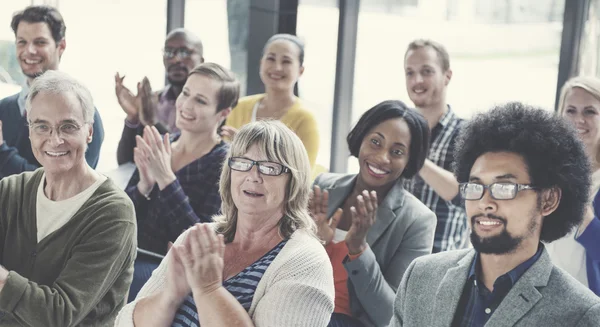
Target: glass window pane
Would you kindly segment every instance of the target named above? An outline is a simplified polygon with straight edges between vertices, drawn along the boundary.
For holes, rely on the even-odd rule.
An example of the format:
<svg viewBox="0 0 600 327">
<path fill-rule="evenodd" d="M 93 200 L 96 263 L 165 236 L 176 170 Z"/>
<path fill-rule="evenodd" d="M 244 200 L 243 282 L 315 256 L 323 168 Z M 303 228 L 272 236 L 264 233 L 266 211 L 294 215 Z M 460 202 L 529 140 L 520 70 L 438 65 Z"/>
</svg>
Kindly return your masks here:
<svg viewBox="0 0 600 327">
<path fill-rule="evenodd" d="M 339 16 L 337 1 L 309 0 L 299 0 L 297 26 L 297 34 L 305 43 L 305 57 L 304 62 L 305 70 L 299 81 L 299 94 L 303 102 L 307 103 L 306 108 L 310 108 L 317 120 L 320 136 L 319 152 L 317 159 L 317 165 L 323 168 L 329 168 L 331 147 L 332 119 L 337 47 L 337 36 Z"/>
<path fill-rule="evenodd" d="M 443 43 L 450 55 L 450 64 L 453 74 L 447 92 L 447 102 L 460 117 L 469 118 L 475 113 L 487 110 L 496 103 L 518 100 L 553 110 L 556 90 L 564 4 L 564 0 L 453 0 L 449 1 L 429 0 L 411 1 L 401 0 L 381 0 L 374 2 L 362 1 L 359 19 L 354 90 L 353 121 L 357 121 L 360 115 L 380 101 L 388 99 L 399 99 L 413 106 L 407 95 L 403 67 L 404 56 L 408 43 L 417 38 L 428 38 Z M 358 172 L 358 165 L 351 164 L 349 171 Z"/>
</svg>

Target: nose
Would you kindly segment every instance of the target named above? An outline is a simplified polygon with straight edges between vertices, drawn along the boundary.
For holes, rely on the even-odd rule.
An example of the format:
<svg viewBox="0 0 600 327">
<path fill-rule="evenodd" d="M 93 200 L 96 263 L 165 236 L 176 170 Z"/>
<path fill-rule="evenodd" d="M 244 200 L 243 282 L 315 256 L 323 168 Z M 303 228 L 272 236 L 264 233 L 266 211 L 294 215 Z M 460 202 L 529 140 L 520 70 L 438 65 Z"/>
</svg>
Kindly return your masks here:
<svg viewBox="0 0 600 327">
<path fill-rule="evenodd" d="M 249 182 L 261 182 L 262 180 L 262 176 L 258 170 L 258 166 L 256 165 L 255 165 L 247 172 L 246 180 Z"/>
<path fill-rule="evenodd" d="M 497 209 L 497 205 L 496 200 L 492 198 L 490 194 L 489 189 L 485 189 L 484 192 L 483 196 L 478 202 L 478 206 L 481 211 L 486 213 L 495 212 Z"/>
<path fill-rule="evenodd" d="M 35 54 L 36 52 L 36 48 L 34 44 L 32 43 L 30 43 L 27 47 L 28 54 L 29 53 Z"/>
<path fill-rule="evenodd" d="M 385 149 L 381 149 L 377 154 L 377 161 L 381 163 L 389 164 L 390 162 L 390 157 L 388 151 Z"/>
<path fill-rule="evenodd" d="M 423 81 L 422 75 L 418 73 L 416 73 L 415 76 L 415 81 L 418 85 L 418 83 L 422 83 Z"/>
</svg>

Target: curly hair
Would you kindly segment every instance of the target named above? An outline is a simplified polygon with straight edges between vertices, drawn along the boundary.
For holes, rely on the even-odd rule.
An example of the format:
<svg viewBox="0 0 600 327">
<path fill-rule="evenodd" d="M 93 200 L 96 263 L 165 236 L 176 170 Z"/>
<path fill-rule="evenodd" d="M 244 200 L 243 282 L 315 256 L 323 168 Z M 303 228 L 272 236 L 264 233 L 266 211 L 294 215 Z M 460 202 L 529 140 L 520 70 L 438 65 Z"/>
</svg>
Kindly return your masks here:
<svg viewBox="0 0 600 327">
<path fill-rule="evenodd" d="M 562 190 L 560 202 L 556 210 L 543 219 L 540 239 L 545 242 L 551 242 L 564 236 L 582 221 L 584 210 L 589 200 L 590 178 L 590 166 L 583 146 L 576 135 L 575 131 L 569 123 L 546 110 L 517 102 L 512 102 L 494 107 L 488 112 L 477 115 L 463 128 L 458 138 L 454 161 L 454 171 L 459 183 L 468 181 L 471 169 L 475 161 L 482 155 L 489 152 L 508 152 L 520 155 L 525 161 L 532 185 L 542 189 L 556 187 Z"/>
<path fill-rule="evenodd" d="M 376 105 L 364 113 L 348 135 L 347 140 L 348 145 L 351 155 L 358 158 L 360 148 L 364 138 L 374 127 L 387 120 L 396 118 L 400 118 L 404 119 L 409 127 L 411 138 L 409 150 L 410 156 L 407 164 L 402 174 L 403 178 L 412 178 L 422 168 L 429 150 L 430 131 L 427 122 L 423 116 L 415 110 L 411 109 L 402 102 L 397 100 L 387 100 Z"/>
</svg>

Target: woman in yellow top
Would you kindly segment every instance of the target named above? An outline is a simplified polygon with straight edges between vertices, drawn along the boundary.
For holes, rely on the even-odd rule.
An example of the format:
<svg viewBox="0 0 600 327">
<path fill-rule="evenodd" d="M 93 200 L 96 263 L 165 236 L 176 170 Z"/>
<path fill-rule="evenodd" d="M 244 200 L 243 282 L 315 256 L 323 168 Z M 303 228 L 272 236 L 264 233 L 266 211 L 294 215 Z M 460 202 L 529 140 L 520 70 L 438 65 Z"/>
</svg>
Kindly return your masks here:
<svg viewBox="0 0 600 327">
<path fill-rule="evenodd" d="M 232 139 L 239 128 L 246 124 L 257 120 L 272 119 L 279 120 L 296 133 L 303 143 L 307 151 L 311 166 L 314 169 L 319 146 L 319 136 L 316 119 L 304 106 L 302 102 L 293 92 L 295 84 L 304 71 L 303 61 L 304 57 L 304 44 L 298 37 L 288 34 L 276 34 L 266 42 L 260 64 L 260 76 L 265 87 L 266 93 L 249 96 L 240 99 L 237 105 L 228 116 L 226 123 L 222 130 L 222 135 Z"/>
</svg>

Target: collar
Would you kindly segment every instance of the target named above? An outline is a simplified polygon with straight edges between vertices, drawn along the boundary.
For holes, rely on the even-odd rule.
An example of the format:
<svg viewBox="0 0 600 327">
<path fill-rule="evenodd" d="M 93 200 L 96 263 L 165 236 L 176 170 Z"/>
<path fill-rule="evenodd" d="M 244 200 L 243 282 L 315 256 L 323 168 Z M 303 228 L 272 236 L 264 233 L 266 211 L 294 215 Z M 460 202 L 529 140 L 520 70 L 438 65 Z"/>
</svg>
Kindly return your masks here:
<svg viewBox="0 0 600 327">
<path fill-rule="evenodd" d="M 171 84 L 167 84 L 164 89 L 160 94 L 160 100 L 175 100 L 177 99 L 177 95 L 175 95 L 174 91 Z"/>
<path fill-rule="evenodd" d="M 21 116 L 24 117 L 25 115 L 26 109 L 26 105 L 25 107 L 27 97 L 29 93 L 29 87 L 28 83 L 24 83 L 20 92 L 17 100 L 18 106 L 20 110 Z"/>
<path fill-rule="evenodd" d="M 450 105 L 447 105 L 447 109 L 448 109 L 445 114 L 441 117 L 437 125 L 442 125 L 440 126 L 445 127 L 452 121 L 456 118 L 456 116 L 453 112 Z"/>
<path fill-rule="evenodd" d="M 530 258 L 502 276 L 498 277 L 494 283 L 494 289 L 496 289 L 496 285 L 500 282 L 510 281 L 510 287 L 512 287 L 519 279 L 531 266 L 537 262 L 543 252 L 544 246 L 540 243 L 538 246 L 537 252 Z M 468 279 L 471 280 L 476 279 L 474 280 L 481 281 L 480 274 L 481 269 L 480 264 L 480 256 L 478 252 L 475 253 L 475 258 L 472 263 L 469 272 Z"/>
</svg>

